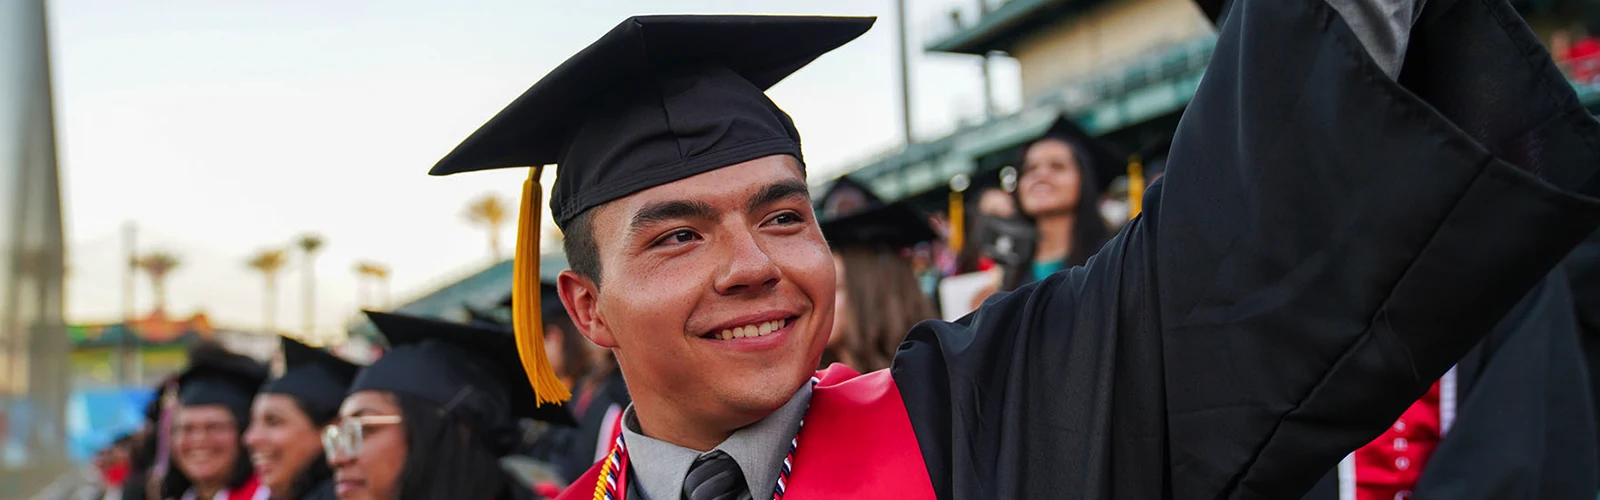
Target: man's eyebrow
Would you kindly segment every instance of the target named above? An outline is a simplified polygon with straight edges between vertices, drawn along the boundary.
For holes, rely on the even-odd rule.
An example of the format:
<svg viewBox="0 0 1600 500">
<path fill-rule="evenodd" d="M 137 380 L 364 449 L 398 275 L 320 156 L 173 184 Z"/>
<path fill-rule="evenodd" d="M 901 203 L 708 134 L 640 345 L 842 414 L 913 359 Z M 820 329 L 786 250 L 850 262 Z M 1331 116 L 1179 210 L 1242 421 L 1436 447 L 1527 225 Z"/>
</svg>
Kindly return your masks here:
<svg viewBox="0 0 1600 500">
<path fill-rule="evenodd" d="M 762 189 L 758 194 L 750 199 L 747 206 L 747 211 L 753 211 L 759 208 L 776 202 L 794 198 L 799 198 L 810 201 L 810 192 L 804 183 L 791 180 L 771 184 Z"/>
<path fill-rule="evenodd" d="M 675 200 L 648 204 L 633 215 L 629 228 L 629 233 L 636 233 L 647 227 L 664 221 L 684 219 L 716 219 L 716 210 L 710 204 L 699 201 Z"/>
</svg>

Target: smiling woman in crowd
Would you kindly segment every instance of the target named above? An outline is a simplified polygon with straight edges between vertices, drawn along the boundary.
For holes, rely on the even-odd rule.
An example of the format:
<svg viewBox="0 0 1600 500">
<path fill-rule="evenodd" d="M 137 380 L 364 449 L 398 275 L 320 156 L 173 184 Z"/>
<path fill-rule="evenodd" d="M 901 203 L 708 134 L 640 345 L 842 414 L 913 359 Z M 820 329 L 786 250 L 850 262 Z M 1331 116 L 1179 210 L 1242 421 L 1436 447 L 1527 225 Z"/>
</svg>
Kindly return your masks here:
<svg viewBox="0 0 1600 500">
<path fill-rule="evenodd" d="M 1124 163 L 1067 117 L 1060 117 L 1043 136 L 1029 143 L 1023 148 L 1016 197 L 1020 215 L 1032 224 L 1037 234 L 1034 246 L 1022 250 L 1029 253 L 1023 264 L 1007 270 L 1004 289 L 1009 290 L 1073 266 L 1083 265 L 1108 239 L 1110 232 L 1100 212 L 1100 198 L 1111 180 L 1120 174 Z"/>
<path fill-rule="evenodd" d="M 322 428 L 334 421 L 345 391 L 360 367 L 325 351 L 283 336 L 281 340 L 286 369 L 283 376 L 270 382 L 262 388 L 252 407 L 251 422 L 244 441 L 261 482 L 269 489 L 273 500 L 334 499 L 332 472 L 326 463 L 321 443 Z"/>
<path fill-rule="evenodd" d="M 265 500 L 267 491 L 260 482 L 243 450 L 242 435 L 249 421 L 251 400 L 267 376 L 266 367 L 247 357 L 213 347 L 191 352 L 191 366 L 179 377 L 178 404 L 173 413 L 171 465 L 159 488 L 161 498 L 183 500 Z"/>
</svg>

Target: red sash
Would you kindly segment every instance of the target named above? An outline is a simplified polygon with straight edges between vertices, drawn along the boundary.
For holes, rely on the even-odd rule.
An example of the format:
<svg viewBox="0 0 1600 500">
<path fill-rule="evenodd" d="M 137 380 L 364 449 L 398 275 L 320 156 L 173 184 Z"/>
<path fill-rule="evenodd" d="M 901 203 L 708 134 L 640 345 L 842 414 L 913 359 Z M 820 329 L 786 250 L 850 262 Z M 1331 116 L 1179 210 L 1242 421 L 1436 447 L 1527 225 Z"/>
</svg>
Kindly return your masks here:
<svg viewBox="0 0 1600 500">
<path fill-rule="evenodd" d="M 258 491 L 262 487 L 258 476 L 252 475 L 245 483 L 229 491 L 227 497 L 228 500 L 254 500 Z"/>
<path fill-rule="evenodd" d="M 842 499 L 873 499 L 918 500 L 935 498 L 922 456 L 899 392 L 888 369 L 862 375 L 843 365 L 835 364 L 818 373 L 821 380 L 814 388 L 785 495 L 785 500 Z M 562 493 L 556 500 L 581 500 L 593 498 L 600 467 L 597 463 Z"/>
</svg>

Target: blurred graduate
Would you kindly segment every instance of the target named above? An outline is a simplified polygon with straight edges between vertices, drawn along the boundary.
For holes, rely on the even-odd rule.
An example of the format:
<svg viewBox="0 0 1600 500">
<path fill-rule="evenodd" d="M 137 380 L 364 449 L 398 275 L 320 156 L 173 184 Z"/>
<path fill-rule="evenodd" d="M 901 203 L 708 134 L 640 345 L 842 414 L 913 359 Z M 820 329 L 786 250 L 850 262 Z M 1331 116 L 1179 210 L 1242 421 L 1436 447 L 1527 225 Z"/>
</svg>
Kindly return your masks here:
<svg viewBox="0 0 1600 500">
<path fill-rule="evenodd" d="M 514 452 L 521 439 L 520 417 L 572 426 L 571 416 L 562 405 L 537 405 L 516 353 L 515 341 L 508 332 L 416 317 L 370 312 L 366 313 L 391 346 L 382 357 L 357 373 L 339 410 L 339 420 L 324 431 L 324 450 L 334 471 L 335 489 L 338 498 L 367 500 L 464 498 L 505 500 L 531 498 L 532 492 L 520 486 L 500 465 L 501 458 Z"/>
<path fill-rule="evenodd" d="M 334 422 L 346 391 L 360 367 L 325 350 L 312 347 L 288 337 L 281 337 L 280 344 L 285 363 L 284 375 L 268 382 L 257 395 L 251 409 L 251 422 L 244 439 L 255 469 L 273 500 L 335 499 L 331 470 L 323 453 L 322 434 L 324 427 Z"/>
</svg>

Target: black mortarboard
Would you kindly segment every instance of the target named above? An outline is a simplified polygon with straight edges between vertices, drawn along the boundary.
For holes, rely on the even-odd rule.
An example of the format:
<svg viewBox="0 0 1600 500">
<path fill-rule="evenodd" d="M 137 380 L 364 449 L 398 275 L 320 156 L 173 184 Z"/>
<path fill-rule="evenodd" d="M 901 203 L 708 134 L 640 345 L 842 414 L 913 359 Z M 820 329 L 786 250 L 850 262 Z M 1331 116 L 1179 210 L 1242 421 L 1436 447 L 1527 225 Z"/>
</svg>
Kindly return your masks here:
<svg viewBox="0 0 1600 500">
<path fill-rule="evenodd" d="M 509 323 L 503 319 L 497 316 L 493 310 L 484 310 L 473 306 L 469 304 L 464 304 L 463 308 L 466 312 L 468 320 L 467 324 L 485 328 L 510 328 Z"/>
<path fill-rule="evenodd" d="M 1113 180 L 1124 175 L 1127 167 L 1127 162 L 1109 149 L 1106 145 L 1086 132 L 1070 117 L 1062 116 L 1041 136 L 1027 144 L 1030 146 L 1041 141 L 1052 139 L 1061 140 L 1073 145 L 1075 153 L 1080 152 L 1088 156 L 1093 165 L 1093 173 L 1098 191 L 1105 191 Z M 1084 159 L 1078 158 L 1078 163 L 1082 164 Z"/>
<path fill-rule="evenodd" d="M 817 203 L 817 216 L 822 219 L 829 219 L 836 218 L 860 211 L 881 208 L 885 203 L 869 187 L 848 177 L 838 177 L 828 188 L 819 199 Z M 842 206 L 841 200 L 852 196 L 859 196 L 861 205 L 857 207 Z"/>
<path fill-rule="evenodd" d="M 1143 170 L 1145 178 L 1153 177 L 1164 173 L 1167 157 L 1171 148 L 1172 134 L 1168 133 L 1161 135 L 1145 144 L 1140 153 L 1144 163 Z"/>
<path fill-rule="evenodd" d="M 515 348 L 515 341 L 508 331 L 410 316 L 367 311 L 367 315 L 388 341 L 390 348 L 385 354 L 358 374 L 348 391 L 379 390 L 408 394 L 432 403 L 486 437 L 487 442 L 496 453 L 507 452 L 520 438 L 518 417 L 529 418 L 572 427 L 576 423 L 564 405 L 538 405 Z"/>
<path fill-rule="evenodd" d="M 284 375 L 269 382 L 261 389 L 261 393 L 285 394 L 296 398 L 313 422 L 319 424 L 325 423 L 335 418 L 349 385 L 360 367 L 325 350 L 316 348 L 287 337 L 280 337 L 285 363 Z"/>
<path fill-rule="evenodd" d="M 930 225 L 926 216 L 914 207 L 902 201 L 820 222 L 822 233 L 832 247 L 836 249 L 852 246 L 903 248 L 934 240 L 939 236 Z"/>
<path fill-rule="evenodd" d="M 565 228 L 573 218 L 594 207 L 646 189 L 772 154 L 801 158 L 800 137 L 790 118 L 765 95 L 765 90 L 818 57 L 862 35 L 874 22 L 873 18 L 770 16 L 640 16 L 630 18 L 553 70 L 467 138 L 433 167 L 432 175 L 511 167 L 534 167 L 525 185 L 519 220 L 513 311 L 516 345 L 540 403 L 565 401 L 571 396 L 550 367 L 543 345 L 538 295 L 539 173 L 545 165 L 558 164 L 550 205 L 556 225 Z"/>
<path fill-rule="evenodd" d="M 540 286 L 540 297 L 541 301 L 540 305 L 542 314 L 546 316 L 553 315 L 566 315 L 567 313 L 559 297 L 557 288 L 552 278 L 547 279 L 541 279 Z M 508 294 L 497 304 L 502 307 L 512 307 L 513 303 L 513 294 Z M 497 324 L 503 324 L 503 322 L 496 321 Z"/>
<path fill-rule="evenodd" d="M 190 366 L 178 376 L 178 397 L 180 406 L 195 406 L 218 405 L 227 407 L 234 415 L 241 431 L 248 422 L 249 410 L 255 395 L 268 375 L 267 367 L 251 358 L 221 349 L 199 349 L 190 352 Z"/>
</svg>

